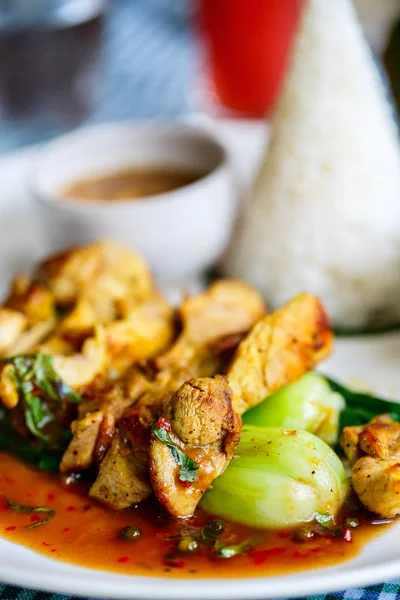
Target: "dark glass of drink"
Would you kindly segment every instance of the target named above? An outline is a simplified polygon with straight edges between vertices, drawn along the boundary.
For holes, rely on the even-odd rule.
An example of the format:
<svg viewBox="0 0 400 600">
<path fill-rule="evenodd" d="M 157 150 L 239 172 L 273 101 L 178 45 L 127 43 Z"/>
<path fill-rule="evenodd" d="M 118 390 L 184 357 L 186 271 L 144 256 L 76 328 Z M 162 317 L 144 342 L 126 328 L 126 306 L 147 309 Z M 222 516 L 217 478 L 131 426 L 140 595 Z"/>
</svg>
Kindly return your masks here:
<svg viewBox="0 0 400 600">
<path fill-rule="evenodd" d="M 106 0 L 0 0 L 0 118 L 2 122 L 38 120 L 55 130 L 63 130 L 80 122 L 91 107 L 98 90 L 100 75 L 100 50 L 102 41 L 104 14 Z"/>
</svg>

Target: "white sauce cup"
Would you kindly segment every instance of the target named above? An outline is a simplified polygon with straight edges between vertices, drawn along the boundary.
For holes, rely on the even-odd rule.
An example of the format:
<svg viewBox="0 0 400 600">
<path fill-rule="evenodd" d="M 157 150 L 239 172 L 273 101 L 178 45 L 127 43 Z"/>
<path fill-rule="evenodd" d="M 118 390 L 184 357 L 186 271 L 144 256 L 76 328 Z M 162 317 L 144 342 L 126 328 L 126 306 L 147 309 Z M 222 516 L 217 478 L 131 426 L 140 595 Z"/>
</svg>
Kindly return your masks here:
<svg viewBox="0 0 400 600">
<path fill-rule="evenodd" d="M 148 260 L 158 279 L 164 282 L 192 281 L 219 259 L 227 244 L 231 232 L 236 203 L 231 172 L 225 148 L 209 133 L 185 123 L 124 123 L 93 126 L 63 136 L 43 147 L 38 156 L 32 178 L 32 187 L 38 206 L 40 219 L 48 245 L 46 252 L 54 252 L 72 245 L 87 243 L 99 239 L 110 239 L 131 247 L 141 253 Z M 175 190 L 160 194 L 132 200 L 94 201 L 73 200 L 63 197 L 64 191 L 73 183 L 133 168 L 137 168 L 168 167 L 207 173 L 198 180 Z"/>
</svg>

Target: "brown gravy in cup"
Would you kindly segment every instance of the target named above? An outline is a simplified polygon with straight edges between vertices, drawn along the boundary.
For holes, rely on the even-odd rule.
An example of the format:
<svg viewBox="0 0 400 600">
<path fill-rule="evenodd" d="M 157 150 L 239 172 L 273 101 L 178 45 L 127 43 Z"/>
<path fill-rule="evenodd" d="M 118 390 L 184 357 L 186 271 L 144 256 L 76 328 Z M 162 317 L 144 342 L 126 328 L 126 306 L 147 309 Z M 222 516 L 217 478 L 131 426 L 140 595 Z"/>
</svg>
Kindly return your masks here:
<svg viewBox="0 0 400 600">
<path fill-rule="evenodd" d="M 165 193 L 195 182 L 206 174 L 204 171 L 163 167 L 148 167 L 135 169 L 123 170 L 113 173 L 105 174 L 101 176 L 84 179 L 73 183 L 63 190 L 62 194 L 63 198 L 87 201 L 110 201 L 131 200 Z"/>
</svg>

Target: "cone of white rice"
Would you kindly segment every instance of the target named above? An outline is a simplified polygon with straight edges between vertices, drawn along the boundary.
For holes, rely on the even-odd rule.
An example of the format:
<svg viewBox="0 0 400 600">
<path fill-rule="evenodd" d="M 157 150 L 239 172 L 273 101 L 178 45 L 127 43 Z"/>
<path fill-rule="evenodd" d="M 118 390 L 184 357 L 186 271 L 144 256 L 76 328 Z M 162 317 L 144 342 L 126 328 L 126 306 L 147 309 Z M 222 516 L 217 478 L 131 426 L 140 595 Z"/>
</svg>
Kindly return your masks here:
<svg viewBox="0 0 400 600">
<path fill-rule="evenodd" d="M 243 215 L 225 262 L 226 273 L 243 277 L 260 288 L 272 308 L 281 305 L 296 293 L 305 290 L 318 294 L 326 304 L 336 326 L 348 329 L 382 326 L 400 321 L 400 152 L 397 131 L 381 80 L 349 0 L 309 0 L 295 45 L 291 64 L 272 123 L 272 136 L 268 152 L 255 183 L 250 203 Z"/>
</svg>

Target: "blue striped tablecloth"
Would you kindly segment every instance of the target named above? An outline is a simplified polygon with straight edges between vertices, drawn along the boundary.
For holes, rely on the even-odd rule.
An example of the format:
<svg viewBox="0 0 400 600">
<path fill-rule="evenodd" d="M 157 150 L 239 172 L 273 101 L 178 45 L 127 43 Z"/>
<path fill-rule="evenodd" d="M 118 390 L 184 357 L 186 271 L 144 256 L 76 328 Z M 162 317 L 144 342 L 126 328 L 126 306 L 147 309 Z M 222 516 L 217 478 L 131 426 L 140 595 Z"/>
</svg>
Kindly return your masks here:
<svg viewBox="0 0 400 600">
<path fill-rule="evenodd" d="M 190 0 L 111 0 L 112 6 L 106 26 L 106 42 L 104 50 L 105 70 L 105 84 L 86 123 L 128 118 L 161 116 L 168 117 L 178 116 L 189 112 L 191 107 L 188 93 L 189 83 L 194 77 L 194 62 L 193 47 L 186 23 Z M 400 595 L 400 580 L 365 588 L 357 588 L 334 594 L 310 596 L 313 600 L 394 600 Z M 39 141 L 45 137 L 51 137 L 52 131 L 42 132 L 39 124 L 30 122 L 17 128 L 0 123 L 0 151 Z M 70 597 L 0 584 L 0 600 L 72 600 Z"/>
<path fill-rule="evenodd" d="M 400 595 L 400 581 L 390 582 L 366 588 L 356 588 L 339 593 L 335 593 L 324 595 L 307 596 L 307 600 L 396 600 Z M 0 586 L 0 600 L 79 600 L 78 598 L 38 591 L 24 589 L 12 586 Z M 132 592 L 134 595 L 134 587 Z M 254 600 L 260 600 L 255 598 Z"/>
</svg>

